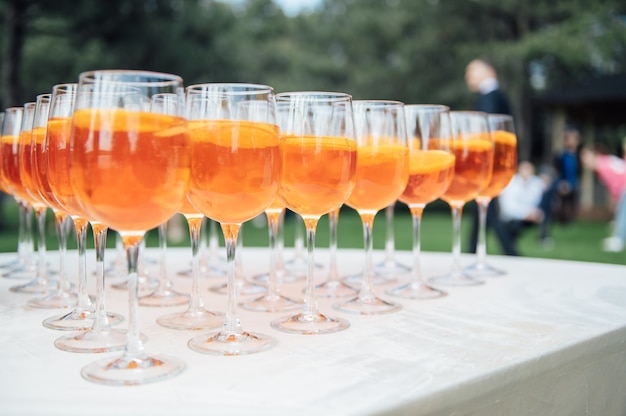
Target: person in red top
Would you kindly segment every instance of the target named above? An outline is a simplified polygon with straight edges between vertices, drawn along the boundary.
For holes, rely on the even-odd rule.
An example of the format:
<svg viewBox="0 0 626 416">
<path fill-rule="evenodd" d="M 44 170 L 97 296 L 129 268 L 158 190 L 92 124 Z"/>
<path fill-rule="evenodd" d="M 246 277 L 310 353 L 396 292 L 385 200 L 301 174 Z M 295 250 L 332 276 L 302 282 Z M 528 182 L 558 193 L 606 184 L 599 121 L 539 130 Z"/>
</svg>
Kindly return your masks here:
<svg viewBox="0 0 626 416">
<path fill-rule="evenodd" d="M 603 241 L 603 247 L 605 251 L 619 252 L 623 250 L 626 242 L 626 160 L 613 155 L 601 154 L 585 147 L 581 152 L 581 162 L 585 168 L 594 170 L 607 189 L 612 199 L 615 203 L 614 225 L 613 234 Z M 626 158 L 626 137 L 623 142 L 624 153 Z"/>
</svg>

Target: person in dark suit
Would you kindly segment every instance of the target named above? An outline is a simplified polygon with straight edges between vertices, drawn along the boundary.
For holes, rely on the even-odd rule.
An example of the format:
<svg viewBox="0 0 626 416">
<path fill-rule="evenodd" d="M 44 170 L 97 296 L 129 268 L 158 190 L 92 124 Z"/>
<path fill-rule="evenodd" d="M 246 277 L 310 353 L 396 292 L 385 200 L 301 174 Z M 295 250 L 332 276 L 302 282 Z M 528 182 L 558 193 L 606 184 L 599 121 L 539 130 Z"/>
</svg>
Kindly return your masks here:
<svg viewBox="0 0 626 416">
<path fill-rule="evenodd" d="M 465 78 L 468 89 L 476 94 L 474 106 L 474 110 L 489 113 L 505 114 L 512 115 L 510 103 L 506 95 L 500 88 L 496 71 L 493 65 L 485 59 L 474 59 L 467 65 L 465 73 Z M 497 198 L 492 199 L 488 207 L 487 216 L 487 229 L 492 229 L 496 235 L 498 239 L 504 254 L 509 255 L 519 255 L 503 225 L 499 218 L 498 199 Z M 473 210 L 473 217 L 472 221 L 468 247 L 470 252 L 475 253 L 476 251 L 479 222 L 478 209 Z"/>
</svg>

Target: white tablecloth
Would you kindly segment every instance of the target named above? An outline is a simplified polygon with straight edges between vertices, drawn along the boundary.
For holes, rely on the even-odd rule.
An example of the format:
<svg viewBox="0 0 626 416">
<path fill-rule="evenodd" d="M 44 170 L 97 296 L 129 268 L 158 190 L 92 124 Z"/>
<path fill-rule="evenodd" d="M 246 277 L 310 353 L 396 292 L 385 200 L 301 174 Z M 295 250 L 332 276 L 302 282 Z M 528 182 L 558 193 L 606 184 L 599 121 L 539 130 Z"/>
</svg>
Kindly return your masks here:
<svg viewBox="0 0 626 416">
<path fill-rule="evenodd" d="M 626 415 L 626 266 L 493 256 L 489 262 L 508 271 L 506 277 L 490 279 L 482 286 L 449 288 L 449 297 L 428 301 L 398 300 L 405 307 L 398 313 L 376 316 L 349 316 L 332 310 L 328 299 L 319 298 L 321 311 L 343 316 L 351 322 L 351 328 L 339 333 L 315 336 L 286 334 L 273 330 L 268 323 L 280 314 L 239 311 L 245 329 L 272 334 L 279 342 L 272 350 L 247 356 L 221 357 L 199 354 L 186 347 L 187 340 L 200 332 L 168 330 L 155 324 L 156 317 L 187 307 L 140 308 L 140 330 L 150 339 L 145 345 L 147 352 L 161 352 L 181 358 L 188 364 L 185 372 L 169 380 L 136 387 L 114 387 L 97 385 L 80 378 L 81 367 L 105 355 L 67 353 L 54 348 L 53 341 L 64 333 L 44 328 L 40 322 L 60 310 L 29 309 L 24 304 L 33 295 L 13 294 L 7 289 L 17 281 L 0 278 L 0 415 L 236 415 L 364 415 L 383 414 L 410 415 Z M 170 249 L 168 267 L 176 288 L 188 292 L 191 280 L 174 273 L 190 266 L 190 249 Z M 248 276 L 267 270 L 268 250 L 244 247 L 243 257 L 244 271 Z M 450 254 L 423 253 L 423 272 L 429 277 L 448 271 Z M 363 259 L 361 250 L 340 250 L 339 267 L 342 275 L 359 272 Z M 217 278 L 202 280 L 202 294 L 207 308 L 224 311 L 225 296 L 210 293 L 206 288 L 221 280 Z M 107 288 L 108 309 L 127 316 L 127 294 Z M 284 286 L 284 293 L 302 297 L 302 282 Z M 398 252 L 397 259 L 411 265 L 410 252 Z M 326 265 L 327 251 L 321 249 L 316 259 Z M 52 268 L 58 259 L 54 252 L 47 254 Z M 94 255 L 90 251 L 88 265 L 93 271 Z M 323 279 L 327 269 L 319 269 L 316 277 Z M 149 257 L 158 258 L 155 249 L 148 249 Z M 73 267 L 76 257 L 71 253 L 68 260 Z M 473 260 L 468 255 L 463 257 L 465 265 Z M 0 263 L 13 255 L 2 254 Z M 90 273 L 90 292 L 95 286 Z M 382 285 L 375 288 L 384 297 Z"/>
</svg>

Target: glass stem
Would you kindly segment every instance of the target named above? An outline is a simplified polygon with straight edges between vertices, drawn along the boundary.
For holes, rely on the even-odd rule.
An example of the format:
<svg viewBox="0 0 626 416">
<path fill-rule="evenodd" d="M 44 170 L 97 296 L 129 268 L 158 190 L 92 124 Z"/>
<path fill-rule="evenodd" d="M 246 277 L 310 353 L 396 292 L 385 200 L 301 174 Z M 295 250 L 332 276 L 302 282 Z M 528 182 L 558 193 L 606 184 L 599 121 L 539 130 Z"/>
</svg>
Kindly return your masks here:
<svg viewBox="0 0 626 416">
<path fill-rule="evenodd" d="M 413 271 L 410 278 L 411 280 L 410 284 L 415 287 L 416 287 L 425 282 L 421 271 L 421 223 L 422 215 L 426 204 L 416 204 L 410 206 L 410 211 L 412 216 L 413 234 L 413 246 L 412 250 L 413 254 Z"/>
<path fill-rule="evenodd" d="M 198 251 L 199 261 L 199 273 L 209 273 L 210 269 L 210 260 L 214 260 L 216 265 L 218 260 L 219 240 L 217 234 L 216 223 L 207 219 L 207 217 L 203 216 L 200 219 L 200 223 L 198 231 L 199 245 Z M 210 221 L 209 228 L 208 245 L 207 243 L 206 228 L 208 220 Z"/>
<path fill-rule="evenodd" d="M 126 343 L 124 353 L 128 357 L 135 357 L 143 354 L 143 345 L 140 336 L 138 322 L 138 273 L 139 251 L 142 241 L 135 238 L 129 238 L 128 241 L 123 237 L 127 255 L 128 267 L 129 317 Z"/>
<path fill-rule="evenodd" d="M 390 266 L 393 266 L 394 262 L 395 250 L 394 221 L 394 212 L 395 204 L 391 204 L 385 208 L 386 228 L 385 255 L 385 263 Z"/>
<path fill-rule="evenodd" d="M 69 288 L 66 281 L 66 264 L 67 242 L 67 231 L 68 233 L 67 220 L 68 216 L 65 212 L 54 210 L 55 222 L 58 239 L 59 265 L 58 272 L 57 287 L 60 292 Z"/>
<path fill-rule="evenodd" d="M 110 323 L 106 314 L 105 299 L 105 283 L 104 260 L 108 227 L 102 224 L 95 222 L 91 222 L 92 229 L 93 233 L 94 245 L 96 256 L 96 299 L 94 319 L 92 329 L 97 331 L 102 330 L 110 329 Z"/>
<path fill-rule="evenodd" d="M 277 248 L 276 259 L 276 266 L 277 278 L 283 278 L 285 273 L 284 259 L 283 255 L 284 251 L 284 222 L 286 209 L 282 209 L 278 218 L 276 241 Z"/>
<path fill-rule="evenodd" d="M 314 273 L 315 267 L 315 260 L 314 255 L 315 243 L 316 229 L 319 218 L 306 218 L 304 221 L 306 228 L 307 256 L 307 265 L 306 288 L 304 300 L 303 311 L 304 316 L 318 315 L 318 307 L 315 295 Z"/>
<path fill-rule="evenodd" d="M 478 233 L 477 240 L 476 254 L 477 264 L 478 268 L 484 268 L 486 263 L 486 230 L 487 216 L 488 206 L 490 202 L 490 198 L 482 197 L 477 197 L 476 201 L 478 205 L 479 213 Z"/>
<path fill-rule="evenodd" d="M 278 287 L 277 262 L 278 247 L 277 243 L 279 219 L 281 215 L 281 211 L 265 211 L 268 222 L 269 244 L 270 258 L 270 262 L 268 280 L 268 287 L 266 297 L 269 299 L 276 299 L 279 295 Z"/>
<path fill-rule="evenodd" d="M 167 234 L 167 222 L 158 225 L 159 253 L 159 287 L 156 293 L 164 293 L 172 286 L 167 278 Z"/>
<path fill-rule="evenodd" d="M 77 243 L 77 247 L 79 263 L 77 286 L 77 302 L 76 309 L 87 309 L 92 305 L 88 295 L 87 290 L 86 252 L 86 241 L 88 221 L 86 219 L 79 217 L 72 217 L 75 227 Z"/>
<path fill-rule="evenodd" d="M 38 276 L 45 281 L 47 280 L 46 252 L 46 238 L 45 234 L 46 220 L 46 216 L 47 206 L 39 207 L 35 209 L 38 231 L 38 242 L 37 246 L 38 258 Z"/>
<path fill-rule="evenodd" d="M 204 310 L 202 298 L 200 294 L 199 284 L 200 276 L 200 259 L 201 237 L 202 225 L 204 221 L 204 217 L 186 216 L 189 228 L 192 252 L 192 284 L 189 308 L 191 312 Z"/>
<path fill-rule="evenodd" d="M 294 240 L 295 258 L 300 259 L 304 257 L 304 240 L 303 227 L 301 226 L 299 216 L 296 216 L 295 223 L 296 221 L 294 233 Z M 306 224 L 305 227 L 306 229 Z"/>
<path fill-rule="evenodd" d="M 337 229 L 338 219 L 340 208 L 337 208 L 329 212 L 328 216 L 329 222 L 329 257 L 330 255 L 328 282 L 338 282 L 339 280 L 337 261 Z"/>
<path fill-rule="evenodd" d="M 219 238 L 217 230 L 217 222 L 216 222 L 205 217 L 203 219 L 203 226 L 209 225 L 208 233 L 208 247 L 211 258 L 217 259 L 219 256 Z M 201 243 L 205 247 L 207 244 L 206 237 L 202 235 Z"/>
<path fill-rule="evenodd" d="M 222 230 L 224 234 L 227 254 L 227 306 L 223 331 L 229 334 L 241 334 L 242 330 L 237 308 L 236 256 L 237 240 L 241 224 L 221 224 Z"/>
<path fill-rule="evenodd" d="M 19 212 L 18 245 L 18 256 L 21 266 L 25 267 L 29 267 L 33 250 L 33 242 L 30 225 L 30 218 L 32 210 L 30 205 L 21 201 L 18 201 Z"/>
<path fill-rule="evenodd" d="M 452 250 L 453 257 L 452 270 L 452 274 L 461 274 L 461 220 L 463 205 L 461 204 L 451 204 L 453 225 Z"/>
<path fill-rule="evenodd" d="M 360 213 L 363 225 L 363 230 L 365 254 L 365 260 L 364 265 L 363 278 L 359 294 L 359 300 L 363 302 L 367 302 L 372 300 L 375 297 L 373 293 L 373 267 L 372 263 L 373 243 L 372 232 L 375 214 L 376 213 Z"/>
</svg>

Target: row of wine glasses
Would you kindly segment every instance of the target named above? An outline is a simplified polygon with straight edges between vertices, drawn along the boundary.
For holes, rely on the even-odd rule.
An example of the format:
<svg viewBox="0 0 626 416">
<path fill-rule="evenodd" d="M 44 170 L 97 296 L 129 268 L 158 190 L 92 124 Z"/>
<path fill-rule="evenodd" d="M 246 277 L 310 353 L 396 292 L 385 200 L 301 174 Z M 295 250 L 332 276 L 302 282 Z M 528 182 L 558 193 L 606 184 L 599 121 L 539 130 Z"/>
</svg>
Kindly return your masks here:
<svg viewBox="0 0 626 416">
<path fill-rule="evenodd" d="M 396 312 L 401 304 L 376 297 L 373 290 L 375 269 L 372 260 L 372 226 L 377 212 L 393 205 L 397 199 L 409 205 L 414 221 L 414 263 L 410 284 L 388 290 L 388 295 L 422 299 L 445 295 L 441 290 L 427 285 L 419 269 L 419 222 L 425 205 L 441 196 L 452 206 L 455 219 L 454 265 L 451 274 L 430 281 L 441 284 L 467 284 L 471 279 L 460 274 L 458 232 L 462 204 L 478 196 L 492 177 L 496 134 L 491 134 L 485 113 L 451 112 L 444 106 L 410 106 L 398 101 L 356 100 L 346 93 L 322 92 L 292 92 L 275 94 L 270 86 L 250 84 L 199 84 L 185 87 L 177 75 L 140 71 L 107 70 L 81 73 L 77 84 L 62 84 L 20 109 L 24 118 L 18 133 L 5 133 L 9 108 L 3 121 L 2 155 L 5 159 L 5 137 L 16 137 L 7 151 L 17 152 L 19 178 L 5 189 L 34 208 L 39 219 L 49 206 L 54 211 L 61 240 L 67 216 L 73 220 L 78 242 L 79 268 L 77 294 L 70 292 L 63 278 L 51 279 L 45 267 L 45 245 L 40 241 L 37 274 L 27 285 L 53 285 L 55 289 L 36 302 L 76 302 L 72 311 L 43 321 L 48 328 L 83 331 L 62 337 L 54 343 L 58 348 L 78 352 L 124 351 L 119 358 L 99 360 L 83 368 L 82 376 L 91 381 L 107 384 L 140 384 L 170 377 L 184 370 L 185 364 L 177 358 L 145 352 L 137 318 L 139 301 L 139 261 L 145 232 L 164 225 L 175 213 L 182 213 L 189 224 L 192 249 L 192 290 L 190 296 L 177 296 L 190 304 L 185 312 L 161 316 L 156 323 L 172 329 L 219 329 L 188 340 L 189 348 L 206 354 L 237 355 L 261 352 L 275 345 L 273 336 L 244 330 L 238 311 L 237 244 L 241 225 L 264 212 L 269 222 L 271 258 L 267 293 L 243 303 L 245 309 L 274 312 L 301 309 L 295 314 L 271 320 L 272 329 L 296 334 L 324 334 L 348 329 L 350 321 L 318 310 L 316 289 L 326 294 L 340 293 L 355 297 L 332 304 L 335 310 L 366 315 Z M 315 287 L 315 233 L 320 216 L 331 213 L 335 227 L 340 206 L 346 204 L 358 212 L 363 224 L 365 257 L 359 293 L 335 277 L 324 287 Z M 219 223 L 224 235 L 227 262 L 226 313 L 205 309 L 198 289 L 200 230 L 204 217 Z M 280 295 L 278 274 L 282 272 L 277 250 L 280 219 L 287 208 L 304 219 L 308 257 L 303 302 Z M 104 244 L 108 227 L 118 231 L 127 254 L 129 304 L 128 331 L 113 330 L 111 326 L 123 318 L 104 310 Z M 93 227 L 97 259 L 97 292 L 95 309 L 86 294 L 85 241 L 88 223 Z M 171 296 L 160 290 L 147 297 L 158 303 Z M 495 196 L 499 191 L 495 188 L 484 196 Z M 510 134 L 501 142 L 511 144 Z M 499 183 L 508 183 L 503 173 Z M 161 290 L 168 286 L 161 278 Z"/>
</svg>

